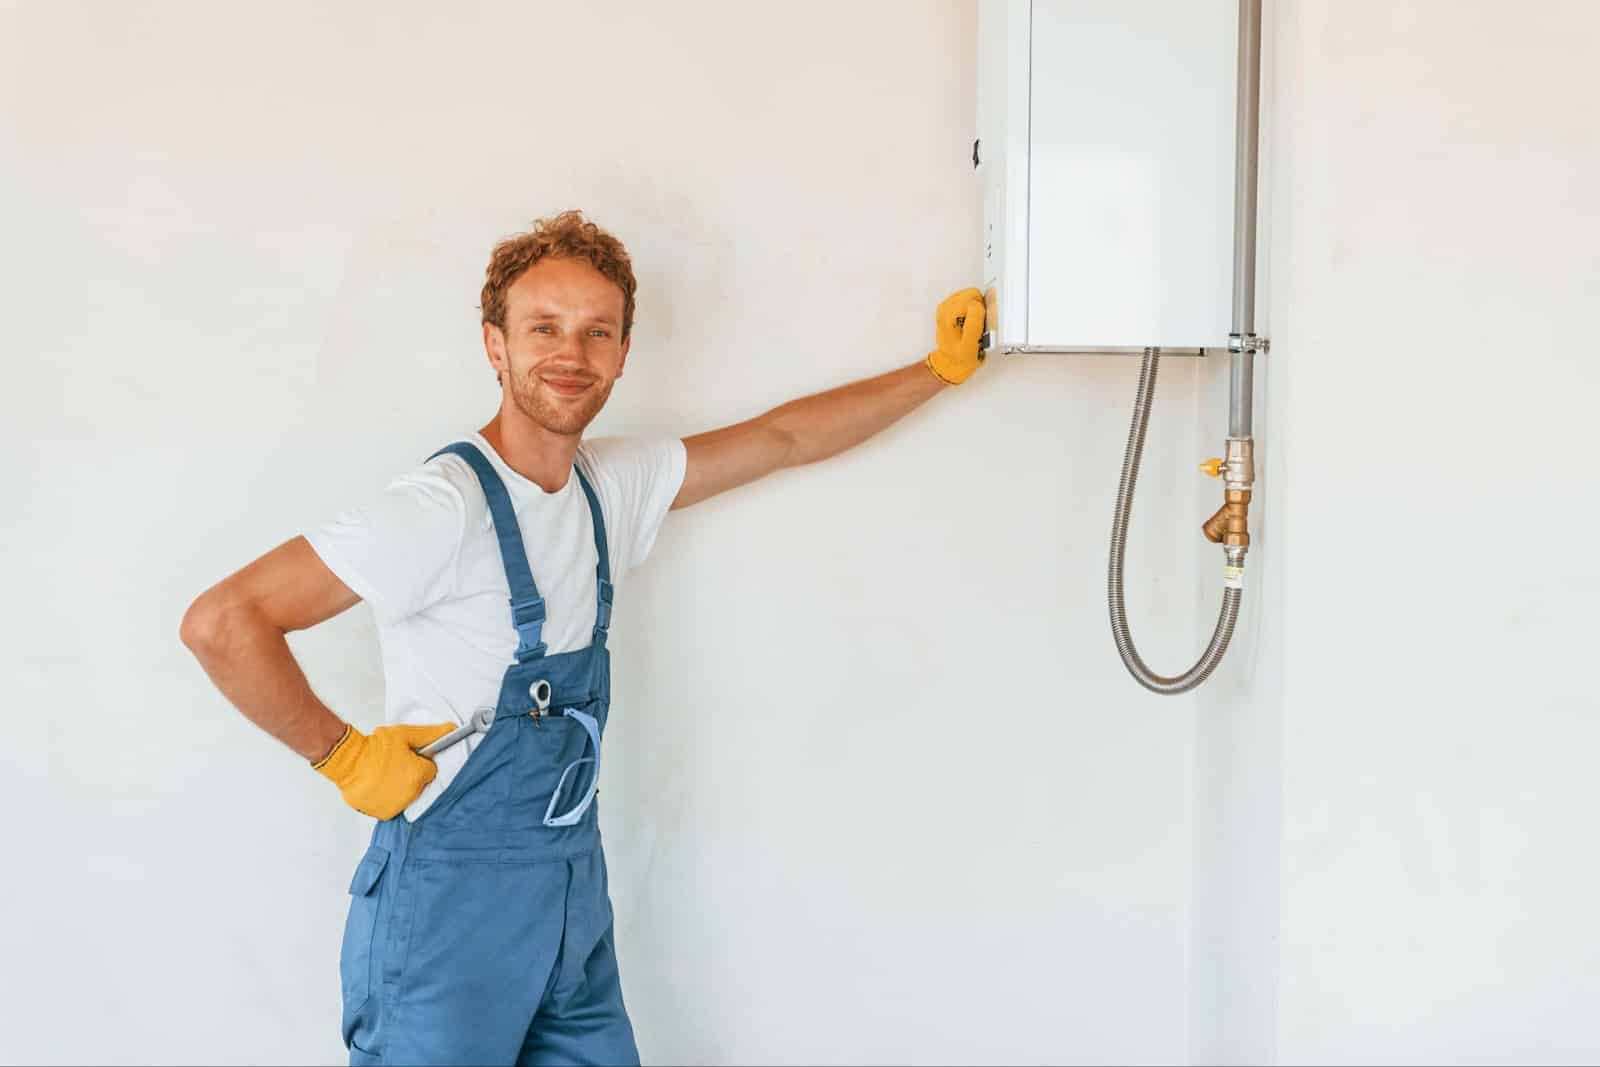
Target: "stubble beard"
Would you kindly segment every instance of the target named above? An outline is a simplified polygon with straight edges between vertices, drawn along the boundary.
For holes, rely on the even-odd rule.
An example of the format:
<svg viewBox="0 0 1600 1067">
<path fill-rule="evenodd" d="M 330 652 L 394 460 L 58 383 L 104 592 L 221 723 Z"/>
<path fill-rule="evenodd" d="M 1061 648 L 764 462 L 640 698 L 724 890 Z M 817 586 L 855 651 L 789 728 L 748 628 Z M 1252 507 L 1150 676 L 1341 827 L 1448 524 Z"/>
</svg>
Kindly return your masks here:
<svg viewBox="0 0 1600 1067">
<path fill-rule="evenodd" d="M 601 410 L 608 399 L 614 382 L 606 384 L 603 389 L 594 386 L 579 398 L 564 403 L 546 395 L 533 374 L 526 380 L 510 378 L 513 402 L 524 416 L 551 433 L 569 436 L 580 435 Z"/>
</svg>

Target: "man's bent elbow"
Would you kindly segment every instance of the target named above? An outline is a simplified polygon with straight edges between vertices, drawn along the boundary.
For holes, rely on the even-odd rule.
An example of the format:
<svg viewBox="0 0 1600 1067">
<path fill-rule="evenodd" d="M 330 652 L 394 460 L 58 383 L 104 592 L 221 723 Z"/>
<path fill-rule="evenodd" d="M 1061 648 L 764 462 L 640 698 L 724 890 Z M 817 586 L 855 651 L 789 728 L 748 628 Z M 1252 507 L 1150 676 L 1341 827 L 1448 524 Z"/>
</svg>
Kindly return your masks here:
<svg viewBox="0 0 1600 1067">
<path fill-rule="evenodd" d="M 183 644 L 199 657 L 216 650 L 225 643 L 227 631 L 230 627 L 229 618 L 234 609 L 221 589 L 214 587 L 197 597 L 186 611 L 180 623 L 179 636 Z"/>
</svg>

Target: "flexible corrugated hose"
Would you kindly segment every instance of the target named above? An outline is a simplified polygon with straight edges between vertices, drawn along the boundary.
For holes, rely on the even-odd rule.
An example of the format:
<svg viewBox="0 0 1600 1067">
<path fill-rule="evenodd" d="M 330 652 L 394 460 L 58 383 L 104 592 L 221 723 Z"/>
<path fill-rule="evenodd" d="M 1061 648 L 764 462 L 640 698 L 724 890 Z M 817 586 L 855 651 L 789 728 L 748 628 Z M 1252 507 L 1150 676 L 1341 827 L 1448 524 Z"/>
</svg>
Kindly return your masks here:
<svg viewBox="0 0 1600 1067">
<path fill-rule="evenodd" d="M 1129 437 L 1124 457 L 1113 519 L 1108 576 L 1108 598 L 1112 631 L 1120 655 L 1127 669 L 1140 684 L 1156 693 L 1172 695 L 1188 691 L 1205 680 L 1221 660 L 1229 644 L 1238 614 L 1242 591 L 1237 588 L 1224 588 L 1221 612 L 1209 644 L 1197 663 L 1182 674 L 1170 677 L 1156 674 L 1145 665 L 1134 646 L 1126 616 L 1123 575 L 1127 533 L 1136 483 L 1156 382 L 1161 349 L 1151 347 L 1144 350 Z"/>
</svg>

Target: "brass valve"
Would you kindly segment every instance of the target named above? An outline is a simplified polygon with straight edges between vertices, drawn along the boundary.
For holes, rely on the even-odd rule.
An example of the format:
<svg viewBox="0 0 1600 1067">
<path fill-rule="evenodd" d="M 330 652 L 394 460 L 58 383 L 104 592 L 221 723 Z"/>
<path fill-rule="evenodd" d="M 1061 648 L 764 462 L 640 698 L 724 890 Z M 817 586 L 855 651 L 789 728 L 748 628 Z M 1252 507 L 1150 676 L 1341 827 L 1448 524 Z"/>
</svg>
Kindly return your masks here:
<svg viewBox="0 0 1600 1067">
<path fill-rule="evenodd" d="M 1247 515 L 1254 475 L 1252 439 L 1230 437 L 1227 441 L 1227 459 L 1212 457 L 1199 465 L 1204 474 L 1225 479 L 1224 505 L 1202 525 L 1205 536 L 1211 541 L 1225 544 L 1229 548 L 1246 549 L 1250 544 Z"/>
<path fill-rule="evenodd" d="M 1224 544 L 1229 547 L 1247 548 L 1250 544 L 1247 516 L 1251 490 L 1228 489 L 1225 493 L 1225 503 L 1215 514 L 1204 523 L 1202 529 L 1208 540 Z"/>
</svg>

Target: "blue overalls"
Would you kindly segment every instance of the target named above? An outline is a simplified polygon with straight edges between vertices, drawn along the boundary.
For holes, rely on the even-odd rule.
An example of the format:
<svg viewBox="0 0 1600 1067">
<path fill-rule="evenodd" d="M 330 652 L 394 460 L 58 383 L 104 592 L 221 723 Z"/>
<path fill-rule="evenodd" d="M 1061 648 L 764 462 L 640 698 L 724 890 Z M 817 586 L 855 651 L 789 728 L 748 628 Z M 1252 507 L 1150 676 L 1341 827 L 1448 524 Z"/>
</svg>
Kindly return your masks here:
<svg viewBox="0 0 1600 1067">
<path fill-rule="evenodd" d="M 601 738 L 610 705 L 609 654 L 605 646 L 613 598 L 603 516 L 594 489 L 575 467 L 590 510 L 598 559 L 598 606 L 591 646 L 550 656 L 539 636 L 546 611 L 530 570 L 509 496 L 499 475 L 473 444 L 462 442 L 443 448 L 470 463 L 486 495 L 507 575 L 518 642 L 515 661 L 504 674 L 493 722 L 457 775 L 413 823 L 402 815 L 378 823 L 350 886 L 351 904 L 341 952 L 342 1030 L 352 1064 L 638 1064 L 638 1053 L 621 992 L 595 797 Z M 548 711 L 535 696 L 548 692 Z"/>
</svg>

